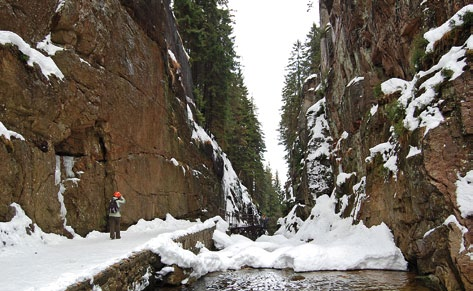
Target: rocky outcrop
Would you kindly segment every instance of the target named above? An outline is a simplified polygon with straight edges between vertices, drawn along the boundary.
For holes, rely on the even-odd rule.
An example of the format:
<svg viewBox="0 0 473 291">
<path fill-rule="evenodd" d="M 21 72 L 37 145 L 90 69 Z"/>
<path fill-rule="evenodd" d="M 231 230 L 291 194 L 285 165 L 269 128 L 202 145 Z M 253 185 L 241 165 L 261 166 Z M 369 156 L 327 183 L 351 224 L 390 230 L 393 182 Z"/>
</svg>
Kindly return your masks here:
<svg viewBox="0 0 473 291">
<path fill-rule="evenodd" d="M 396 241 L 409 263 L 410 268 L 430 278 L 438 288 L 450 290 L 473 290 L 473 261 L 471 257 L 473 216 L 462 214 L 457 199 L 458 182 L 473 169 L 473 137 L 471 133 L 471 110 L 472 66 L 471 49 L 466 48 L 466 41 L 471 35 L 471 23 L 457 26 L 449 19 L 469 2 L 466 1 L 331 1 L 320 1 L 321 22 L 325 32 L 322 41 L 322 64 L 319 97 L 314 99 L 314 90 L 317 84 L 308 84 L 305 101 L 314 104 L 325 97 L 325 111 L 314 116 L 325 114 L 329 125 L 329 136 L 333 139 L 330 155 L 318 162 L 319 166 L 328 161 L 333 172 L 334 193 L 340 200 L 341 215 L 351 216 L 369 226 L 384 222 L 392 229 Z M 301 127 L 299 139 L 306 142 L 301 145 L 306 154 L 305 172 L 299 177 L 295 191 L 296 199 L 310 206 L 319 192 L 311 191 L 309 177 L 312 170 L 308 157 L 317 147 L 309 144 L 310 120 L 314 115 L 305 104 L 300 113 L 307 118 L 307 123 Z M 424 33 L 445 23 L 454 29 L 432 43 L 433 49 L 430 53 L 425 46 Z M 463 48 L 462 54 L 454 60 L 461 63 L 460 74 L 439 64 L 441 57 L 448 54 L 453 47 Z M 401 80 L 401 84 L 392 91 L 386 88 Z M 429 95 L 429 104 L 424 100 Z"/>
<path fill-rule="evenodd" d="M 247 194 L 245 188 L 238 182 L 222 187 L 224 173 L 231 167 L 210 138 L 202 139 L 203 131 L 192 119 L 193 101 L 189 65 L 177 31 L 168 1 L 94 1 L 42 0 L 10 1 L 0 1 L 0 30 L 9 32 L 14 41 L 4 41 L 0 47 L 0 120 L 8 129 L 21 134 L 25 140 L 3 138 L 0 144 L 0 158 L 3 162 L 0 171 L 0 221 L 8 221 L 11 217 L 9 205 L 13 202 L 20 204 L 30 218 L 46 232 L 57 232 L 69 235 L 73 232 L 83 235 L 92 230 L 106 230 L 106 208 L 111 195 L 117 189 L 127 198 L 122 220 L 125 227 L 142 218 L 150 219 L 170 213 L 177 218 L 206 218 L 217 214 L 226 205 L 225 200 L 232 196 L 237 211 L 246 207 L 240 196 Z"/>
</svg>

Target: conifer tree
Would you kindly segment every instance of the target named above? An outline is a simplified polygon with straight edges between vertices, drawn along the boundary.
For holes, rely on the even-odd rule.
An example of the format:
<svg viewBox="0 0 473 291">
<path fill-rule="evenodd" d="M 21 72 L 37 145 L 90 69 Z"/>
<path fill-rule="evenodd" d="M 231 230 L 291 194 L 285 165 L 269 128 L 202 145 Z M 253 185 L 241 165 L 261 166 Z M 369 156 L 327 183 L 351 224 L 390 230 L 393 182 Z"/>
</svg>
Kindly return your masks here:
<svg viewBox="0 0 473 291">
<path fill-rule="evenodd" d="M 276 210 L 279 211 L 279 216 L 283 216 L 282 215 L 284 212 L 283 206 L 282 204 L 285 199 L 285 194 L 283 189 L 283 185 L 282 185 L 280 180 L 279 179 L 279 174 L 280 173 L 276 172 L 272 180 L 273 189 L 275 190 L 277 195 L 277 199 L 280 203 L 280 204 Z"/>
<path fill-rule="evenodd" d="M 280 186 L 279 177 L 273 175 L 269 166 L 266 166 L 264 173 L 265 174 L 264 185 L 263 198 L 261 202 L 260 207 L 262 214 L 265 214 L 269 219 L 268 229 L 269 233 L 273 233 L 277 228 L 277 219 L 283 216 L 283 197 L 282 190 Z"/>
<path fill-rule="evenodd" d="M 301 177 L 301 160 L 304 156 L 298 135 L 298 124 L 301 106 L 303 101 L 303 82 L 312 74 L 319 73 L 320 57 L 320 48 L 321 30 L 314 24 L 311 28 L 304 43 L 297 41 L 293 46 L 286 70 L 285 82 L 282 92 L 282 98 L 283 104 L 281 109 L 282 113 L 279 126 L 280 142 L 285 148 L 286 152 L 286 161 L 288 164 L 289 177 L 294 178 Z M 289 179 L 288 183 L 294 182 Z"/>
<path fill-rule="evenodd" d="M 190 59 L 194 84 L 194 93 L 198 108 L 204 118 L 204 128 L 213 133 L 222 146 L 225 147 L 225 130 L 228 119 L 228 107 L 230 84 L 232 80 L 232 75 L 236 68 L 236 54 L 234 50 L 232 33 L 233 33 L 231 16 L 227 6 L 227 0 L 175 0 L 173 6 L 180 34 Z"/>
<path fill-rule="evenodd" d="M 190 57 L 194 87 L 194 95 L 198 109 L 202 114 L 202 125 L 215 136 L 220 145 L 232 162 L 233 167 L 242 181 L 258 204 L 264 205 L 265 194 L 271 187 L 271 178 L 266 176 L 263 164 L 263 155 L 265 150 L 264 137 L 253 100 L 249 98 L 233 46 L 232 27 L 231 15 L 226 5 L 227 0 L 174 0 L 173 8 L 184 45 Z"/>
<path fill-rule="evenodd" d="M 319 73 L 320 69 L 319 67 L 321 62 L 321 48 L 320 43 L 323 30 L 314 23 L 306 37 L 305 45 L 305 58 L 307 63 L 305 65 L 308 69 L 309 74 Z"/>
<path fill-rule="evenodd" d="M 241 72 L 235 75 L 236 82 L 233 85 L 232 97 L 230 101 L 229 114 L 230 117 L 228 125 L 227 144 L 227 153 L 231 160 L 240 178 L 247 187 L 250 193 L 253 194 L 258 192 L 260 178 L 263 171 L 263 163 L 262 163 L 265 146 L 260 124 L 257 118 L 255 106 L 252 99 L 248 99 L 247 90 L 243 83 L 243 79 Z"/>
<path fill-rule="evenodd" d="M 289 62 L 286 68 L 287 73 L 285 77 L 285 82 L 282 93 L 282 98 L 283 104 L 279 130 L 281 139 L 281 144 L 284 145 L 288 155 L 286 158 L 289 159 L 297 137 L 297 118 L 299 114 L 299 110 L 302 99 L 302 89 L 303 81 L 308 75 L 307 61 L 304 57 L 304 48 L 301 42 L 297 41 L 293 46 Z"/>
</svg>

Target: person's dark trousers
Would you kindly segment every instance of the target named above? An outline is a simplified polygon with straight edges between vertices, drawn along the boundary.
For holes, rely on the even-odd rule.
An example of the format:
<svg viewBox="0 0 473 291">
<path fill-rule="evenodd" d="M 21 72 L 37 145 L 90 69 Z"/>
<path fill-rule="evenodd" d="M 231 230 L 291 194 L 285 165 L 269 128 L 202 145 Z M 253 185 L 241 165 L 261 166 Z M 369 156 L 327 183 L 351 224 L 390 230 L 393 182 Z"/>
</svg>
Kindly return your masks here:
<svg viewBox="0 0 473 291">
<path fill-rule="evenodd" d="M 120 239 L 120 217 L 109 217 L 110 229 L 110 238 L 113 239 Z"/>
</svg>

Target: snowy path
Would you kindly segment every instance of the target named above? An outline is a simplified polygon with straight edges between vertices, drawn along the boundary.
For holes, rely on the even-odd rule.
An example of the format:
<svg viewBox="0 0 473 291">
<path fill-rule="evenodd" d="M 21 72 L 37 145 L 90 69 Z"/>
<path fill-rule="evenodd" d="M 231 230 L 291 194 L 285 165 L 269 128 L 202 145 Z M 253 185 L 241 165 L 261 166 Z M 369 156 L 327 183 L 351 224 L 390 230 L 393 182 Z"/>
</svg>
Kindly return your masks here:
<svg viewBox="0 0 473 291">
<path fill-rule="evenodd" d="M 239 269 L 244 267 L 284 269 L 289 268 L 297 272 L 332 270 L 376 269 L 385 270 L 406 270 L 407 264 L 401 252 L 395 245 L 392 234 L 388 227 L 383 224 L 369 228 L 360 223 L 354 226 L 352 220 L 340 218 L 334 211 L 336 198 L 324 195 L 318 198 L 316 206 L 312 209 L 311 216 L 317 219 L 305 221 L 297 234 L 263 236 L 254 241 L 239 235 L 227 235 L 228 224 L 219 217 L 212 218 L 204 222 L 191 222 L 183 220 L 177 220 L 168 214 L 165 221 L 158 219 L 147 221 L 141 220 L 122 234 L 122 240 L 110 240 L 107 233 L 92 232 L 85 238 L 78 237 L 70 240 L 58 235 L 43 233 L 38 226 L 33 234 L 27 235 L 24 228 L 32 223 L 17 204 L 17 215 L 9 222 L 0 224 L 0 266 L 0 290 L 13 291 L 23 290 L 34 291 L 50 291 L 63 290 L 74 283 L 89 279 L 102 270 L 137 251 L 150 250 L 160 255 L 162 262 L 168 265 L 176 264 L 184 268 L 193 269 L 191 277 L 198 278 L 212 272 Z M 200 252 L 196 254 L 182 248 L 172 239 L 216 226 L 213 239 L 218 251 L 210 251 L 202 246 Z"/>
<path fill-rule="evenodd" d="M 43 240 L 31 241 L 31 238 L 20 237 L 21 241 L 16 241 L 13 247 L 0 248 L 0 290 L 10 291 L 27 290 L 62 290 L 75 282 L 88 278 L 120 260 L 129 256 L 135 251 L 141 251 L 149 241 L 164 233 L 168 233 L 186 229 L 196 224 L 188 221 L 180 221 L 168 218 L 166 221 L 158 220 L 151 222 L 143 222 L 124 231 L 120 240 L 110 240 L 108 233 L 93 232 L 85 238 L 78 237 L 71 240 L 60 236 L 42 233 Z"/>
</svg>

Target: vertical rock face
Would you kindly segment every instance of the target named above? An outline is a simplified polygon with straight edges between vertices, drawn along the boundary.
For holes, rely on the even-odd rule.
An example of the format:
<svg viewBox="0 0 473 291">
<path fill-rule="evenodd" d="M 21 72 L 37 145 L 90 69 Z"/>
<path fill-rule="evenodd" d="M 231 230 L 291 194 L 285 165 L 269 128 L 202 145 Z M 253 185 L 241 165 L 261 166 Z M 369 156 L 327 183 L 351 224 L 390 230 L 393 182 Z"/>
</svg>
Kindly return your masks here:
<svg viewBox="0 0 473 291">
<path fill-rule="evenodd" d="M 0 44 L 0 120 L 8 129 L 21 134 L 25 140 L 3 138 L 0 144 L 0 157 L 2 164 L 0 171 L 0 221 L 8 221 L 12 214 L 9 205 L 13 202 L 19 203 L 25 211 L 44 231 L 66 233 L 65 226 L 70 226 L 81 235 L 95 229 L 104 230 L 106 226 L 106 207 L 113 191 L 120 191 L 127 199 L 123 214 L 123 224 L 130 225 L 140 219 L 163 217 L 168 213 L 183 218 L 215 215 L 223 208 L 226 192 L 245 191 L 240 184 L 235 185 L 240 190 L 226 190 L 222 185 L 224 162 L 218 158 L 210 141 L 200 142 L 195 136 L 196 127 L 190 111 L 194 107 L 190 90 L 192 86 L 188 62 L 179 37 L 168 1 L 129 1 L 125 0 L 87 1 L 26 0 L 22 1 L 0 1 L 0 30 L 13 33 L 33 51 L 39 52 L 54 63 L 62 74 L 46 74 L 43 66 L 16 42 Z M 48 38 L 48 44 L 61 48 L 54 53 L 46 46 L 36 45 Z"/>
<path fill-rule="evenodd" d="M 341 215 L 350 215 L 370 226 L 384 222 L 392 229 L 396 243 L 402 250 L 411 267 L 448 290 L 473 290 L 473 262 L 472 257 L 473 229 L 473 216 L 462 213 L 458 200 L 459 183 L 473 168 L 473 146 L 471 101 L 472 97 L 471 50 L 466 43 L 471 34 L 471 24 L 457 27 L 436 42 L 433 51 L 419 57 L 419 52 L 425 52 L 425 46 L 419 45 L 424 33 L 445 23 L 470 1 L 333 1 L 325 0 L 320 2 L 321 22 L 325 32 L 322 42 L 322 82 L 325 88 L 321 92 L 325 99 L 325 113 L 333 140 L 329 157 L 333 171 L 334 195 L 340 198 Z M 306 162 L 305 171 L 300 178 L 296 198 L 311 206 L 307 199 L 321 193 L 310 189 L 308 180 L 314 169 Z M 308 124 L 302 126 L 300 139 L 307 158 L 320 144 L 310 144 L 310 130 L 303 131 L 311 122 L 313 113 L 306 104 L 301 113 L 307 115 Z M 452 48 L 462 50 L 454 61 L 460 64 L 460 73 L 442 66 L 441 57 L 450 53 Z M 313 105 L 320 100 L 312 98 L 315 85 L 309 85 L 306 101 Z M 403 80 L 395 90 L 387 90 L 388 85 Z M 451 28 L 456 25 L 450 21 Z"/>
</svg>

